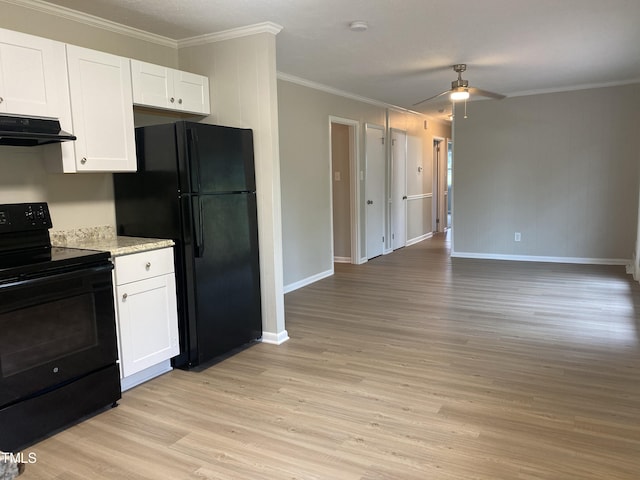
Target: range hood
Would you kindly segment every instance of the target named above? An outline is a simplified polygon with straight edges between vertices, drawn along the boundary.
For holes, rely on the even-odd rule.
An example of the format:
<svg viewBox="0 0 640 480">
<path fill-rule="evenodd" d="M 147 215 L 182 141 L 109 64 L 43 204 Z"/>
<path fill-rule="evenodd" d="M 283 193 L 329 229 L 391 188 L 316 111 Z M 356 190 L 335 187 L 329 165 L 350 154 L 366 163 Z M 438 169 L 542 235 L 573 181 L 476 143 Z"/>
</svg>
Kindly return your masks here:
<svg viewBox="0 0 640 480">
<path fill-rule="evenodd" d="M 0 145 L 19 146 L 35 146 L 66 141 L 76 140 L 75 136 L 62 130 L 58 119 L 53 118 L 0 115 Z"/>
</svg>

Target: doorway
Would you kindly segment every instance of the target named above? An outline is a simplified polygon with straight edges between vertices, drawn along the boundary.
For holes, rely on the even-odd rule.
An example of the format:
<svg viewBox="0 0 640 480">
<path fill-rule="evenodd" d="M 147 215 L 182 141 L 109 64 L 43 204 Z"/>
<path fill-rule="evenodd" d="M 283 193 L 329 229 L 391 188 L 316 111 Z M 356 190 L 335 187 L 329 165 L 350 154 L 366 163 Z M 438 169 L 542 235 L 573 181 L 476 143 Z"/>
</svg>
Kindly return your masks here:
<svg viewBox="0 0 640 480">
<path fill-rule="evenodd" d="M 452 187 L 453 147 L 453 143 L 451 139 L 447 139 L 447 153 L 446 184 L 446 209 L 447 229 L 451 228 L 452 224 Z"/>
<path fill-rule="evenodd" d="M 335 263 L 360 263 L 360 246 L 359 233 L 360 229 L 359 190 L 358 174 L 359 170 L 358 153 L 359 123 L 358 121 L 331 116 L 329 128 L 330 136 L 330 178 L 332 207 L 332 258 Z"/>
<path fill-rule="evenodd" d="M 444 148 L 445 144 L 445 138 L 433 138 L 434 187 L 434 194 L 435 200 L 434 204 L 435 216 L 435 224 L 433 228 L 434 232 L 445 232 L 448 227 L 448 203 L 447 180 L 448 176 L 447 161 L 448 156 L 445 152 Z"/>
</svg>

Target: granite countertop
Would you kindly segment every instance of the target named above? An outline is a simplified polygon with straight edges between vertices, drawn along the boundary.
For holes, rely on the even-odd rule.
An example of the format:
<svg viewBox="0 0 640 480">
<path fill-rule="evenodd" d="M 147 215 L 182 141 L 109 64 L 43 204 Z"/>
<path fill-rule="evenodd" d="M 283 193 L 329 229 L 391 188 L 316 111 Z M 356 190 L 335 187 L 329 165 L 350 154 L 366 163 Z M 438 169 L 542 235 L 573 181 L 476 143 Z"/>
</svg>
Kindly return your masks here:
<svg viewBox="0 0 640 480">
<path fill-rule="evenodd" d="M 174 240 L 121 236 L 117 236 L 113 227 L 107 226 L 101 226 L 62 231 L 50 231 L 51 242 L 53 246 L 103 251 L 109 251 L 112 257 L 120 256 L 145 251 L 169 247 L 174 245 Z"/>
</svg>

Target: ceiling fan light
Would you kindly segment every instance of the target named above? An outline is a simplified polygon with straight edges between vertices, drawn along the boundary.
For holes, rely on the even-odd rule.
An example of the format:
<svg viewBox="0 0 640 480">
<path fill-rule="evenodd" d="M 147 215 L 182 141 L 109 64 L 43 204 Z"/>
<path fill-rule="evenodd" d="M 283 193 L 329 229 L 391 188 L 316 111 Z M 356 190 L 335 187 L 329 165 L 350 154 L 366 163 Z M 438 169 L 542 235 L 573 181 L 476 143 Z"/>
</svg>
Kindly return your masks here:
<svg viewBox="0 0 640 480">
<path fill-rule="evenodd" d="M 453 101 L 464 100 L 468 99 L 470 95 L 467 89 L 461 89 L 459 90 L 451 91 L 450 98 Z"/>
</svg>

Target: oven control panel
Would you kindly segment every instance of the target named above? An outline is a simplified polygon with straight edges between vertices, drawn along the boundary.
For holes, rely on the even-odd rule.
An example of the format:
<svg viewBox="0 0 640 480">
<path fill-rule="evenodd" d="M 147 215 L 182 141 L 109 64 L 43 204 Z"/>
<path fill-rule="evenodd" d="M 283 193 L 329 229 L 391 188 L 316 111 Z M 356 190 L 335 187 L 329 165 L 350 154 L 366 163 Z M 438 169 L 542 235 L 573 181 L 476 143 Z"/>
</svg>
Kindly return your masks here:
<svg viewBox="0 0 640 480">
<path fill-rule="evenodd" d="M 47 203 L 43 202 L 38 202 L 34 203 L 0 204 L 0 233 L 18 232 L 23 231 L 48 229 L 52 227 L 51 219 Z"/>
</svg>

